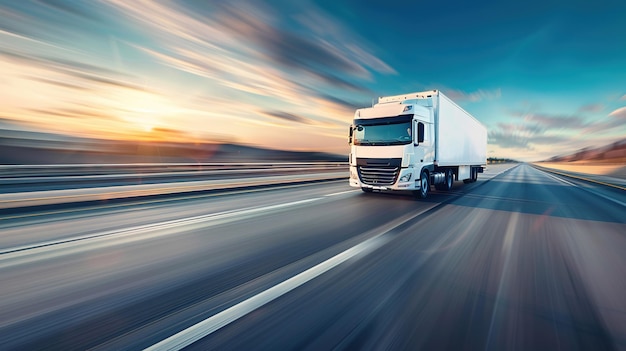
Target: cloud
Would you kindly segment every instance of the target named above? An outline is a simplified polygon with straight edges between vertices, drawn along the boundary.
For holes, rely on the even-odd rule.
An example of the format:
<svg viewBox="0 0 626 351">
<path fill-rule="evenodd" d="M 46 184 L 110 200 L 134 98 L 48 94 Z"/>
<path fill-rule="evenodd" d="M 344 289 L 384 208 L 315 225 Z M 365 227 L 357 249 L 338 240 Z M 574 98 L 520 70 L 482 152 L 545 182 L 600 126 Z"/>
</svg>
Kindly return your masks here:
<svg viewBox="0 0 626 351">
<path fill-rule="evenodd" d="M 251 62 L 232 56 L 199 50 L 193 51 L 186 48 L 177 47 L 170 53 L 165 53 L 137 45 L 130 45 L 155 58 L 164 64 L 175 69 L 208 79 L 208 85 L 219 85 L 229 89 L 221 89 L 215 94 L 224 96 L 231 95 L 226 92 L 233 91 L 238 93 L 251 94 L 277 98 L 284 102 L 297 102 L 302 100 L 301 96 L 307 95 L 311 92 L 301 84 L 296 83 L 284 73 L 271 66 L 267 66 L 260 62 Z M 245 95 L 237 100 L 247 100 L 251 97 Z"/>
<path fill-rule="evenodd" d="M 619 120 L 624 120 L 626 123 L 626 107 L 621 107 L 611 112 L 609 115 L 610 116 Z"/>
<path fill-rule="evenodd" d="M 336 31 L 328 33 L 309 21 L 301 21 L 305 28 L 294 28 L 286 29 L 285 23 L 279 19 L 283 18 L 281 6 L 260 8 L 252 2 L 243 1 L 235 3 L 222 3 L 220 7 L 220 13 L 215 16 L 217 22 L 222 32 L 229 32 L 238 36 L 240 40 L 252 42 L 264 55 L 275 63 L 294 68 L 298 68 L 308 71 L 338 72 L 363 78 L 369 78 L 370 74 L 366 66 L 375 70 L 390 73 L 395 71 L 389 66 L 357 45 L 343 43 L 354 43 L 354 37 L 345 33 L 349 33 L 349 29 L 332 20 L 330 16 L 310 4 L 305 8 L 300 8 L 295 10 L 318 19 L 321 23 L 325 23 Z M 265 22 L 258 19 L 271 19 Z"/>
<path fill-rule="evenodd" d="M 490 132 L 488 136 L 490 144 L 499 146 L 503 148 L 516 148 L 514 149 L 536 150 L 538 146 L 554 145 L 563 143 L 571 140 L 571 138 L 566 136 L 552 135 L 535 135 L 531 137 L 526 137 L 518 135 L 514 133 L 509 133 L 498 131 Z"/>
<path fill-rule="evenodd" d="M 322 99 L 333 103 L 347 110 L 353 111 L 357 109 L 357 108 L 368 107 L 371 105 L 371 101 L 365 101 L 361 102 L 349 101 L 321 92 L 317 92 L 316 95 Z"/>
<path fill-rule="evenodd" d="M 581 112 L 602 112 L 600 111 L 604 110 L 604 105 L 600 104 L 587 104 L 589 105 L 584 105 L 579 108 L 578 111 Z"/>
<path fill-rule="evenodd" d="M 555 145 L 563 143 L 572 140 L 572 138 L 568 136 L 556 135 L 535 135 L 528 141 L 532 143 L 532 144 L 543 145 Z"/>
<path fill-rule="evenodd" d="M 574 132 L 579 135 L 583 134 L 587 135 L 592 134 L 616 132 L 616 128 L 626 127 L 626 106 L 615 110 L 608 114 L 607 117 L 588 121 L 580 115 L 556 115 L 541 113 L 526 113 L 514 111 L 510 114 L 524 120 L 526 128 L 537 128 L 536 133 L 552 134 L 558 131 Z M 583 110 L 596 112 L 605 107 L 601 105 L 585 105 L 579 109 L 579 113 Z M 507 130 L 505 125 L 498 125 L 503 130 Z"/>
<path fill-rule="evenodd" d="M 60 87 L 83 91 L 88 89 L 87 87 L 80 85 L 62 81 L 40 77 L 27 77 L 28 79 Z"/>
<path fill-rule="evenodd" d="M 351 52 L 356 60 L 373 69 L 378 72 L 386 74 L 399 74 L 396 70 L 386 63 L 381 59 L 375 56 L 368 51 L 357 45 L 351 44 L 346 46 Z"/>
<path fill-rule="evenodd" d="M 587 126 L 582 132 L 585 134 L 614 133 L 622 133 L 626 132 L 626 107 L 622 107 L 615 110 L 608 114 L 605 118 L 597 120 Z"/>
<path fill-rule="evenodd" d="M 171 2 L 109 0 L 84 4 L 67 0 L 34 0 L 30 5 L 9 4 L 0 6 L 0 15 L 5 19 L 0 26 L 0 74 L 13 91 L 1 97 L 5 115 L 27 120 L 47 130 L 123 138 L 157 128 L 174 126 L 195 136 L 205 135 L 194 126 L 199 121 L 220 134 L 241 133 L 239 125 L 262 124 L 264 133 L 246 132 L 249 140 L 279 146 L 277 140 L 295 140 L 299 138 L 280 135 L 283 126 L 310 125 L 309 134 L 321 129 L 328 134 L 344 134 L 355 108 L 369 104 L 369 97 L 373 95 L 368 88 L 379 75 L 398 74 L 377 48 L 331 13 L 311 2 L 259 2 L 251 0 L 224 2 L 175 1 Z M 206 95 L 220 104 L 201 104 L 197 99 Z M 118 118 L 117 122 L 106 124 L 106 116 L 97 119 L 97 112 Z M 156 134 L 164 136 L 175 135 L 164 130 Z M 351 102 L 361 100 L 367 104 Z"/>
<path fill-rule="evenodd" d="M 305 124 L 312 124 L 311 120 L 305 117 L 299 116 L 291 113 L 280 111 L 264 111 L 263 114 L 272 117 L 287 121 Z"/>
<path fill-rule="evenodd" d="M 31 123 L 11 117 L 3 116 L 5 115 L 0 115 L 0 130 L 22 130 L 31 131 L 34 129 L 34 125 Z"/>
<path fill-rule="evenodd" d="M 160 42 L 159 49 L 153 49 L 145 46 L 140 49 L 152 55 L 169 66 L 209 79 L 217 83 L 240 92 L 285 98 L 313 93 L 315 87 L 325 86 L 341 90 L 371 94 L 358 80 L 372 80 L 371 71 L 394 75 L 395 70 L 368 50 L 366 44 L 326 13 L 310 4 L 305 7 L 292 4 L 293 18 L 318 18 L 317 22 L 338 30 L 331 32 L 322 30 L 307 20 L 291 21 L 279 5 L 263 5 L 250 1 L 239 1 L 235 3 L 219 3 L 208 5 L 211 10 L 186 3 L 169 5 L 150 2 L 141 2 L 114 1 L 110 3 L 130 19 L 154 29 L 148 34 Z"/>
<path fill-rule="evenodd" d="M 278 64 L 293 68 L 298 68 L 318 74 L 322 74 L 325 72 L 341 72 L 363 78 L 369 78 L 370 74 L 364 67 L 351 60 L 339 50 L 328 43 L 321 41 L 316 41 L 287 32 L 269 28 L 265 31 L 257 31 L 251 38 L 253 42 L 262 46 L 268 58 Z"/>
<path fill-rule="evenodd" d="M 570 130 L 579 131 L 589 126 L 581 117 L 575 116 L 562 116 L 538 113 L 524 113 L 516 111 L 511 111 L 510 114 L 517 118 L 521 118 L 523 122 L 511 123 L 500 122 L 496 124 L 496 129 L 490 131 L 488 135 L 490 144 L 499 146 L 503 148 L 509 148 L 528 150 L 536 150 L 538 147 L 560 143 L 570 140 L 571 136 L 563 135 L 563 130 L 570 134 Z"/>
<path fill-rule="evenodd" d="M 559 115 L 543 113 L 528 113 L 516 111 L 508 112 L 520 122 L 499 122 L 488 134 L 488 144 L 505 149 L 514 149 L 518 151 L 531 151 L 535 154 L 545 158 L 562 153 L 566 153 L 580 147 L 581 138 L 579 136 L 584 135 L 585 144 L 592 143 L 596 140 L 600 141 L 607 140 L 608 135 L 624 133 L 626 126 L 626 107 L 622 107 L 611 112 L 606 118 L 589 121 L 578 115 Z M 578 110 L 597 111 L 604 106 L 595 106 L 587 105 Z"/>
<path fill-rule="evenodd" d="M 91 119 L 101 119 L 109 121 L 120 120 L 120 118 L 111 114 L 105 113 L 97 109 L 81 108 L 57 108 L 59 109 L 50 108 L 52 109 L 36 108 L 27 109 L 39 115 L 71 118 L 80 119 L 90 118 Z"/>
<path fill-rule="evenodd" d="M 324 82 L 333 87 L 351 91 L 360 92 L 371 94 L 372 92 L 367 88 L 347 81 L 332 74 L 328 74 L 323 72 L 311 72 L 314 76 Z"/>
<path fill-rule="evenodd" d="M 529 138 L 514 134 L 516 133 L 498 131 L 490 131 L 488 134 L 488 142 L 493 145 L 497 145 L 503 148 L 508 148 L 523 149 L 532 150 L 532 148 L 529 144 Z"/>
<path fill-rule="evenodd" d="M 16 51 L 8 49 L 0 49 L 0 56 L 21 64 L 27 64 L 53 70 L 65 70 L 77 71 L 75 70 L 90 72 L 94 74 L 100 74 L 122 76 L 126 74 L 106 68 L 93 65 L 82 62 L 71 60 L 40 55 L 26 54 Z"/>
<path fill-rule="evenodd" d="M 118 79 L 130 79 L 135 78 L 128 74 L 118 71 L 86 63 L 73 60 L 31 54 L 27 55 L 22 53 L 8 50 L 0 49 L 0 56 L 21 65 L 27 65 L 33 67 L 47 70 L 101 83 L 116 85 L 137 89 L 142 89 L 111 78 L 107 78 L 112 76 Z"/>
<path fill-rule="evenodd" d="M 626 99 L 626 94 L 624 95 L 620 98 L 621 101 L 625 101 Z"/>
<path fill-rule="evenodd" d="M 497 124 L 497 125 L 500 130 L 511 133 L 522 133 L 530 135 L 535 135 L 544 131 L 546 129 L 540 125 L 534 124 L 523 124 L 505 123 L 501 122 Z"/>
<path fill-rule="evenodd" d="M 130 83 L 92 74 L 82 72 L 72 71 L 66 71 L 65 74 L 70 76 L 94 83 L 107 85 L 122 88 L 140 91 L 147 91 L 147 89 L 141 86 Z"/>
<path fill-rule="evenodd" d="M 585 127 L 588 125 L 582 117 L 574 115 L 570 116 L 555 115 L 538 113 L 525 113 L 513 112 L 512 115 L 523 118 L 527 122 L 532 122 L 546 129 L 580 129 Z"/>
<path fill-rule="evenodd" d="M 36 2 L 49 7 L 55 10 L 68 14 L 89 20 L 94 21 L 101 20 L 94 11 L 87 11 L 81 6 L 81 2 L 68 1 L 58 0 L 36 0 Z"/>
<path fill-rule="evenodd" d="M 154 127 L 149 130 L 150 136 L 159 138 L 167 140 L 188 141 L 193 137 L 189 133 L 183 130 L 161 127 Z"/>
<path fill-rule="evenodd" d="M 499 99 L 501 96 L 501 89 L 497 89 L 492 91 L 483 90 L 481 89 L 474 92 L 469 93 L 459 90 L 450 89 L 448 90 L 443 90 L 444 94 L 454 101 L 465 101 L 476 102 L 484 100 L 488 100 Z"/>
</svg>

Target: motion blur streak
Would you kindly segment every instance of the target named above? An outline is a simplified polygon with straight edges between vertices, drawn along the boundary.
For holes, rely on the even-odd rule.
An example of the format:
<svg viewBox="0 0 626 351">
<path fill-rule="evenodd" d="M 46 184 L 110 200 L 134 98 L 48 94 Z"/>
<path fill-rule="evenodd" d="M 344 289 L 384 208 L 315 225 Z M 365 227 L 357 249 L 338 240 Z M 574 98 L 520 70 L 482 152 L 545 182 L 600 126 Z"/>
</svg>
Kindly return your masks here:
<svg viewBox="0 0 626 351">
<path fill-rule="evenodd" d="M 308 184 L 207 197 L 181 197 L 148 203 L 128 203 L 123 209 L 90 207 L 0 221 L 0 249 L 67 240 L 93 234 L 222 213 L 239 213 L 246 209 L 275 208 L 226 218 L 218 223 L 201 221 L 167 228 L 155 227 L 141 235 L 103 236 L 99 245 L 89 246 L 90 239 L 69 251 L 58 245 L 59 254 L 0 268 L 0 349 L 57 350 L 82 349 L 107 350 L 146 349 L 216 316 L 236 311 L 235 318 L 223 319 L 219 329 L 197 334 L 186 350 L 284 349 L 289 350 L 348 349 L 448 349 L 605 350 L 626 349 L 626 236 L 625 208 L 605 197 L 626 202 L 626 194 L 618 189 L 572 180 L 565 184 L 530 165 L 493 165 L 473 184 L 455 183 L 451 193 L 433 191 L 429 200 L 418 201 L 407 195 L 354 192 L 343 181 Z M 297 284 L 281 285 L 297 277 Z"/>
<path fill-rule="evenodd" d="M 179 350 L 206 336 L 287 293 L 324 273 L 342 263 L 358 255 L 364 254 L 376 249 L 385 243 L 386 239 L 380 236 L 376 236 L 329 259 L 281 283 L 219 313 L 145 350 Z"/>
<path fill-rule="evenodd" d="M 5 267 L 6 261 L 25 254 L 32 259 L 42 259 L 44 253 L 52 251 L 55 256 L 61 254 L 60 249 L 67 250 L 65 247 L 59 248 L 58 246 L 64 244 L 67 246 L 75 246 L 77 242 L 92 239 L 100 239 L 105 237 L 138 236 L 145 233 L 149 233 L 154 236 L 153 232 L 157 232 L 172 228 L 188 226 L 201 223 L 203 228 L 213 225 L 226 223 L 230 220 L 240 220 L 254 217 L 264 212 L 279 211 L 284 208 L 296 206 L 301 204 L 308 203 L 318 200 L 320 198 L 313 198 L 304 200 L 262 207 L 249 208 L 236 211 L 229 211 L 185 218 L 118 230 L 102 232 L 59 240 L 42 242 L 24 246 L 8 248 L 0 251 L 0 267 Z M 32 258 L 34 249 L 40 249 Z M 138 240 L 135 237 L 130 240 Z M 178 231 L 172 233 L 177 235 Z M 85 246 L 81 250 L 86 250 Z"/>
<path fill-rule="evenodd" d="M 501 252 L 501 255 L 504 262 L 504 266 L 501 273 L 496 299 L 499 300 L 506 295 L 505 290 L 507 287 L 506 280 L 508 276 L 510 268 L 510 257 L 512 249 L 515 232 L 519 216 L 517 212 L 514 212 L 510 219 L 505 233 L 504 240 Z M 488 347 L 491 343 L 493 336 L 499 334 L 496 330 L 499 326 L 501 322 L 498 311 L 498 305 L 493 310 L 487 343 Z"/>
</svg>

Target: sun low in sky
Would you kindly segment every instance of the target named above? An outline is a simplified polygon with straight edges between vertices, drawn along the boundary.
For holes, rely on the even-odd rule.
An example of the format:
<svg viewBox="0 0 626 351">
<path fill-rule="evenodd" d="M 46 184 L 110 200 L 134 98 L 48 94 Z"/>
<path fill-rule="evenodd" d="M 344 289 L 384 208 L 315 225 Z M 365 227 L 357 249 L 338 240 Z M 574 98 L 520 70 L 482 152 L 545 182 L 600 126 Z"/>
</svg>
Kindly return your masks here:
<svg viewBox="0 0 626 351">
<path fill-rule="evenodd" d="M 0 128 L 110 139 L 192 141 L 228 141 L 280 149 L 321 151 L 347 154 L 347 132 L 356 108 L 369 106 L 377 96 L 439 89 L 480 120 L 489 130 L 488 156 L 535 160 L 607 143 L 626 137 L 626 1 L 597 1 L 592 6 L 578 2 L 527 1 L 516 3 L 437 2 L 303 1 L 146 1 L 0 0 Z"/>
</svg>

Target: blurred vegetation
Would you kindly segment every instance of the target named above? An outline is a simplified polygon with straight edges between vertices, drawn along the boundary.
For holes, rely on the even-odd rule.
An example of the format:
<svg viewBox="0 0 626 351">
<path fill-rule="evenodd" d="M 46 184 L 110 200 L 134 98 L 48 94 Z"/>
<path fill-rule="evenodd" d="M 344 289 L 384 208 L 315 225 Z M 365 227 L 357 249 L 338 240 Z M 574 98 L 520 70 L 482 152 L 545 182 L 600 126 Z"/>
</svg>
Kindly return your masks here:
<svg viewBox="0 0 626 351">
<path fill-rule="evenodd" d="M 547 160 L 549 162 L 577 162 L 592 161 L 598 163 L 609 163 L 626 164 L 626 138 L 601 147 L 595 148 L 588 147 L 579 150 L 571 154 L 555 156 Z"/>
<path fill-rule="evenodd" d="M 256 146 L 214 142 L 192 143 L 154 141 L 131 141 L 96 139 L 73 137 L 63 135 L 44 133 L 7 131 L 0 129 L 0 164 L 73 164 L 168 163 L 201 163 L 212 162 L 217 163 L 242 162 L 347 162 L 347 155 L 340 155 L 311 151 L 279 150 L 265 148 Z"/>
<path fill-rule="evenodd" d="M 511 159 L 505 158 L 498 158 L 491 157 L 487 158 L 487 163 L 489 164 L 508 163 L 519 163 L 519 161 Z"/>
</svg>

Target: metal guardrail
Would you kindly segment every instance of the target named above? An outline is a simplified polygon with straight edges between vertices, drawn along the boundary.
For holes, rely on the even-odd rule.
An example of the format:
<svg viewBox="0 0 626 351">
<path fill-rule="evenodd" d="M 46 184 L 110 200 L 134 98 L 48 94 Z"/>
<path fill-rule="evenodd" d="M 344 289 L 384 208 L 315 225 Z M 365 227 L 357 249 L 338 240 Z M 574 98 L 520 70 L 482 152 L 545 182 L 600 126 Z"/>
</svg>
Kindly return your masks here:
<svg viewBox="0 0 626 351">
<path fill-rule="evenodd" d="M 325 165 L 347 165 L 347 162 L 242 162 L 235 162 L 231 163 L 138 163 L 116 164 L 48 164 L 26 165 L 0 165 L 0 171 L 4 169 L 22 169 L 37 168 L 46 169 L 55 168 L 53 169 L 62 168 L 140 168 L 144 167 L 148 168 L 155 167 L 243 167 L 258 166 L 262 167 L 285 166 Z"/>
<path fill-rule="evenodd" d="M 348 179 L 348 163 L 238 163 L 236 164 L 202 164 L 203 170 L 188 170 L 188 167 L 198 167 L 198 164 L 84 165 L 46 165 L 0 166 L 0 172 L 8 169 L 23 173 L 25 169 L 45 173 L 38 177 L 32 173 L 26 176 L 18 176 L 14 173 L 7 177 L 6 172 L 0 174 L 0 210 L 28 207 L 134 198 L 253 187 L 276 186 L 288 184 Z M 136 184 L 124 184 L 124 179 L 138 178 L 156 178 L 151 182 Z M 74 175 L 48 175 L 48 171 L 53 171 L 61 169 L 72 170 Z M 37 189 L 36 184 L 56 184 L 56 188 L 46 189 Z M 89 174 L 94 168 L 106 171 L 104 174 Z M 124 172 L 118 174 L 109 173 L 113 168 Z M 149 170 L 142 174 L 138 173 L 138 169 Z M 10 187 L 17 187 L 17 190 L 8 191 Z M 82 181 L 85 186 L 75 186 Z M 165 173 L 163 167 L 168 167 Z"/>
<path fill-rule="evenodd" d="M 626 180 L 622 179 L 599 175 L 586 174 L 547 167 L 533 163 L 532 166 L 538 169 L 555 174 L 591 183 L 593 183 L 613 188 L 621 190 L 626 190 Z"/>
<path fill-rule="evenodd" d="M 321 172 L 327 172 L 347 169 L 348 164 L 325 164 L 289 165 L 278 164 L 272 165 L 264 164 L 260 166 L 256 164 L 252 166 L 244 166 L 237 168 L 227 165 L 220 165 L 209 169 L 205 168 L 201 169 L 177 168 L 164 168 L 160 166 L 151 166 L 147 168 L 116 168 L 117 172 L 113 172 L 108 168 L 98 168 L 97 172 L 90 168 L 76 168 L 68 167 L 66 171 L 60 171 L 56 168 L 27 168 L 28 172 L 20 168 L 14 168 L 18 173 L 0 173 L 0 186 L 25 185 L 30 184 L 76 182 L 130 181 L 140 179 L 144 181 L 170 178 L 171 179 L 179 179 L 186 178 L 190 180 L 208 177 L 213 178 L 224 176 L 259 175 Z"/>
<path fill-rule="evenodd" d="M 305 168 L 318 167 L 339 168 L 348 166 L 348 162 L 249 162 L 247 163 L 143 163 L 121 164 L 53 164 L 31 165 L 0 165 L 0 178 L 32 176 L 34 174 L 39 176 L 78 175 L 89 175 L 112 174 L 129 173 L 138 172 L 145 173 L 198 171 L 227 170 L 242 170 L 286 168 Z"/>
<path fill-rule="evenodd" d="M 188 182 L 148 184 L 80 189 L 72 189 L 26 192 L 4 194 L 0 199 L 0 209 L 38 206 L 109 200 L 135 198 L 140 197 L 220 190 L 300 183 L 347 179 L 348 175 L 343 172 L 336 172 L 323 174 L 303 174 L 291 176 L 281 176 L 246 178 L 230 180 L 216 180 Z"/>
</svg>

